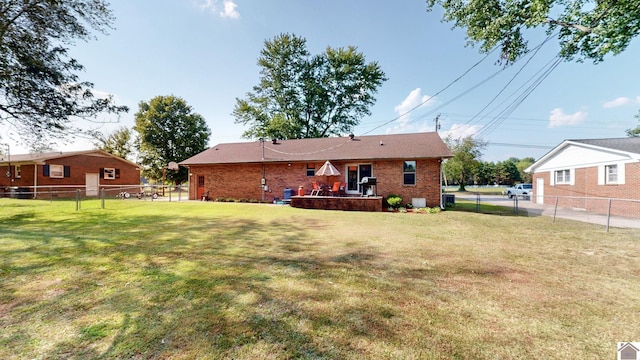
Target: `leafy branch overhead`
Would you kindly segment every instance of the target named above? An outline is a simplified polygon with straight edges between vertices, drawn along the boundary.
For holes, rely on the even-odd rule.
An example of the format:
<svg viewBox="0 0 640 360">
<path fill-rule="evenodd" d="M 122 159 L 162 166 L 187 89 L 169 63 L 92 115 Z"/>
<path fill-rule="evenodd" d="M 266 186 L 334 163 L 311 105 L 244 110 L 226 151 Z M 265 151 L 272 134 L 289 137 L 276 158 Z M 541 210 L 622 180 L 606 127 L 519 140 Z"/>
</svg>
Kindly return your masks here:
<svg viewBox="0 0 640 360">
<path fill-rule="evenodd" d="M 233 112 L 236 122 L 250 127 L 242 135 L 246 138 L 273 138 L 284 139 L 325 137 L 350 133 L 363 117 L 371 113 L 369 109 L 376 101 L 374 95 L 383 82 L 388 80 L 376 62 L 367 63 L 363 54 L 352 46 L 336 49 L 328 47 L 324 53 L 312 56 L 307 49 L 305 39 L 294 35 L 282 34 L 266 42 L 258 61 L 260 68 L 260 81 L 244 99 L 238 99 Z"/>
<path fill-rule="evenodd" d="M 11 124 L 27 141 L 36 142 L 54 136 L 63 137 L 69 134 L 70 117 L 93 118 L 102 112 L 113 113 L 128 111 L 127 107 L 115 105 L 111 96 L 99 98 L 92 93 L 93 83 L 81 81 L 78 75 L 84 68 L 78 61 L 69 55 L 68 48 L 78 40 L 92 40 L 91 29 L 105 34 L 114 19 L 106 1 L 100 0 L 73 0 L 57 1 L 21 0 L 0 2 L 0 79 L 0 122 Z"/>
<path fill-rule="evenodd" d="M 640 2 L 636 0 L 459 0 L 427 0 L 428 10 L 433 10 L 436 4 L 444 8 L 443 21 L 453 22 L 454 27 L 464 28 L 470 44 L 480 43 L 481 52 L 489 52 L 497 45 L 501 51 L 501 60 L 507 63 L 513 62 L 526 53 L 530 48 L 525 36 L 525 29 L 543 28 L 548 35 L 557 36 L 561 50 L 559 55 L 566 60 L 574 60 L 578 61 L 591 60 L 595 63 L 602 62 L 607 54 L 615 55 L 624 51 L 632 39 L 640 33 Z"/>
</svg>

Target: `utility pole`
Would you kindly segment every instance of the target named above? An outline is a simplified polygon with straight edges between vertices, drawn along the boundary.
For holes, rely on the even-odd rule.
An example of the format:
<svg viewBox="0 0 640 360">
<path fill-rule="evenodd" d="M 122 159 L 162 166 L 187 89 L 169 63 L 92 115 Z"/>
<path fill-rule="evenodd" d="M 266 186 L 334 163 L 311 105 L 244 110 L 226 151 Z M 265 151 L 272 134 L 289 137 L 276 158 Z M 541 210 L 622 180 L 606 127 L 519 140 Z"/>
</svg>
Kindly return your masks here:
<svg viewBox="0 0 640 360">
<path fill-rule="evenodd" d="M 438 116 L 437 114 L 434 120 L 435 124 L 435 131 L 437 132 L 441 129 L 441 125 L 439 121 L 440 115 L 442 114 L 438 114 Z"/>
</svg>

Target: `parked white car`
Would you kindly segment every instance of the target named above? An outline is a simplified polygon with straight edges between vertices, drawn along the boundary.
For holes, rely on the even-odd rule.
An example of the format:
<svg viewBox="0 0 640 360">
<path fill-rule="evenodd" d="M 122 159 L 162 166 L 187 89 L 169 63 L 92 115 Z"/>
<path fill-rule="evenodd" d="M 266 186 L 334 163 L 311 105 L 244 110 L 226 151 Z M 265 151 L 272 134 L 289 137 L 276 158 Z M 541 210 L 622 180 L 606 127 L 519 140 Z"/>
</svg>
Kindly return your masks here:
<svg viewBox="0 0 640 360">
<path fill-rule="evenodd" d="M 517 184 L 512 187 L 506 188 L 505 191 L 505 196 L 506 194 L 510 200 L 516 196 L 520 196 L 524 199 L 525 198 L 529 198 L 531 194 L 532 190 L 532 184 L 530 183 L 524 183 L 522 184 Z"/>
</svg>

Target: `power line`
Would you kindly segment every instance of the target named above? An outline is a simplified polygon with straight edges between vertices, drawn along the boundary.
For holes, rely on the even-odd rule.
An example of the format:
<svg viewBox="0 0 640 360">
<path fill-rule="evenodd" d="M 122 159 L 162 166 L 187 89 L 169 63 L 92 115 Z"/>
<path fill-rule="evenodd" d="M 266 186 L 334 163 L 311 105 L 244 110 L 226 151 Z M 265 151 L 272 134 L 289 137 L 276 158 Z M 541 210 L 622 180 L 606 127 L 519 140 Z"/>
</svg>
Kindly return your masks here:
<svg viewBox="0 0 640 360">
<path fill-rule="evenodd" d="M 472 70 L 480 64 L 492 54 L 499 47 L 494 47 L 487 55 L 480 60 L 474 64 L 468 69 L 438 92 L 424 101 L 410 109 L 404 113 L 390 120 L 385 122 L 380 125 L 375 127 L 368 131 L 361 134 L 361 135 L 365 135 L 370 133 L 399 119 L 405 116 L 419 108 L 425 104 L 433 98 L 437 96 L 443 92 L 456 83 L 465 76 Z"/>
<path fill-rule="evenodd" d="M 486 144 L 489 146 L 499 146 L 508 147 L 525 148 L 542 149 L 549 150 L 553 148 L 554 146 L 541 145 L 523 144 L 500 143 L 492 142 L 487 142 Z"/>
<path fill-rule="evenodd" d="M 526 99 L 550 74 L 562 61 L 562 58 L 556 55 L 542 70 L 542 74 L 532 81 L 534 82 L 530 85 L 514 100 L 492 120 L 479 131 L 476 135 L 479 137 L 483 137 L 490 134 L 492 132 L 511 114 L 515 111 L 517 107 L 523 103 Z"/>
<path fill-rule="evenodd" d="M 493 102 L 497 100 L 500 95 L 504 92 L 529 64 L 538 53 L 543 46 L 554 36 L 558 33 L 552 34 L 547 37 L 544 41 L 534 48 L 533 53 L 529 52 L 527 54 L 532 54 L 527 60 L 520 68 L 512 77 L 494 97 L 475 115 L 465 123 L 465 125 L 470 123 L 486 110 Z"/>
</svg>

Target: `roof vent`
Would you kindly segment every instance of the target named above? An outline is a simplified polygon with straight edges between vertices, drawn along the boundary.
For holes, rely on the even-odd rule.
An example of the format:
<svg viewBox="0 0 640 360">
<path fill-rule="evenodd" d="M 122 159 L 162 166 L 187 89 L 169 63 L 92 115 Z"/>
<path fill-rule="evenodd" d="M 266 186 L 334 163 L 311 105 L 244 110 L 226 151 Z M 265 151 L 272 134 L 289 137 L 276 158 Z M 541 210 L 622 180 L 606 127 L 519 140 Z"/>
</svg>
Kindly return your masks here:
<svg viewBox="0 0 640 360">
<path fill-rule="evenodd" d="M 352 133 L 349 134 L 349 139 L 352 140 L 354 139 L 354 134 Z"/>
<path fill-rule="evenodd" d="M 275 138 L 272 139 L 272 144 L 277 144 L 277 139 Z"/>
<path fill-rule="evenodd" d="M 383 141 L 380 141 L 380 146 L 383 146 L 384 145 Z"/>
</svg>

